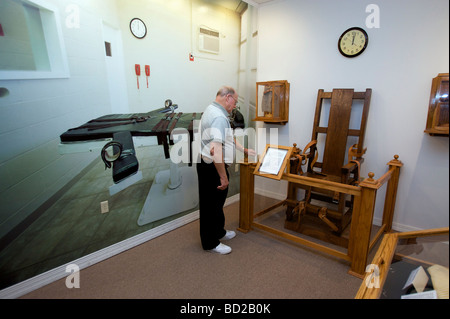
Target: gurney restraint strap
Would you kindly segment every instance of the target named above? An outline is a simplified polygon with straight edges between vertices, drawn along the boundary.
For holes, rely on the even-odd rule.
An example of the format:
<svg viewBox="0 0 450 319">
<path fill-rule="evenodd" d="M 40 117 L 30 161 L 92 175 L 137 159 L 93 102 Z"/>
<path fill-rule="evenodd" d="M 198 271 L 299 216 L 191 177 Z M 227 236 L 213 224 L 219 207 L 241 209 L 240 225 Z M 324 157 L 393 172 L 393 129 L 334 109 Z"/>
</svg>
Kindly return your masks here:
<svg viewBox="0 0 450 319">
<path fill-rule="evenodd" d="M 172 132 L 176 125 L 178 121 L 181 117 L 184 114 L 181 112 L 177 114 L 177 115 L 172 122 L 170 127 L 169 130 L 169 134 L 170 136 Z"/>
<path fill-rule="evenodd" d="M 90 131 L 107 128 L 122 125 L 134 124 L 144 122 L 148 119 L 152 118 L 152 116 L 135 116 L 127 118 L 114 118 L 104 119 L 98 118 L 100 119 L 94 119 L 90 121 L 85 124 L 75 128 L 70 129 L 67 131 L 71 131 L 81 129 L 87 129 Z"/>
</svg>

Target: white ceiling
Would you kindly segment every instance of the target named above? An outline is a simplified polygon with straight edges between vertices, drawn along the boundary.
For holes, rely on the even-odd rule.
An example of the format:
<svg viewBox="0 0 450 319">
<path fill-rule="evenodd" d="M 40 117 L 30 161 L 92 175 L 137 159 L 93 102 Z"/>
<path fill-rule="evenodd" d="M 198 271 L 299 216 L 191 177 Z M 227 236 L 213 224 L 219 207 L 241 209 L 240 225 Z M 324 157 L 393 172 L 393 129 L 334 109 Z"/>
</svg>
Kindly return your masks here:
<svg viewBox="0 0 450 319">
<path fill-rule="evenodd" d="M 247 1 L 248 0 L 244 1 L 252 5 L 258 5 L 263 4 L 274 1 L 275 0 L 249 0 Z"/>
<path fill-rule="evenodd" d="M 238 0 L 211 0 L 209 1 L 213 2 L 218 5 L 226 8 L 233 11 L 240 12 L 242 11 L 245 6 L 245 3 L 240 3 L 244 1 Z"/>
<path fill-rule="evenodd" d="M 275 0 L 209 0 L 213 2 L 214 2 L 218 5 L 222 6 L 230 10 L 240 12 L 245 8 L 245 4 L 248 3 L 249 5 L 258 6 Z"/>
</svg>

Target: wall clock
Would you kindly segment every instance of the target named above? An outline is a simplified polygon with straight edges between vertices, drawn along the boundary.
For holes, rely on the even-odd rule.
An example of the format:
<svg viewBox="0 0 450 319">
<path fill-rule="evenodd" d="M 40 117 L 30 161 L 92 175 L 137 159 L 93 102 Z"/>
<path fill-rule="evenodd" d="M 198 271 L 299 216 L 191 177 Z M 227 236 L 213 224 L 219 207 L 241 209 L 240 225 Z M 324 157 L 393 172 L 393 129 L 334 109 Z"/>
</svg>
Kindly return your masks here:
<svg viewBox="0 0 450 319">
<path fill-rule="evenodd" d="M 351 58 L 355 57 L 361 54 L 366 48 L 368 44 L 368 36 L 365 30 L 361 28 L 357 27 L 352 27 L 343 32 L 339 39 L 338 43 L 338 47 L 339 51 L 342 55 L 346 57 Z"/>
<path fill-rule="evenodd" d="M 145 24 L 141 19 L 137 18 L 133 18 L 130 23 L 130 28 L 131 32 L 135 37 L 139 39 L 142 39 L 146 36 L 147 32 L 147 28 Z"/>
</svg>

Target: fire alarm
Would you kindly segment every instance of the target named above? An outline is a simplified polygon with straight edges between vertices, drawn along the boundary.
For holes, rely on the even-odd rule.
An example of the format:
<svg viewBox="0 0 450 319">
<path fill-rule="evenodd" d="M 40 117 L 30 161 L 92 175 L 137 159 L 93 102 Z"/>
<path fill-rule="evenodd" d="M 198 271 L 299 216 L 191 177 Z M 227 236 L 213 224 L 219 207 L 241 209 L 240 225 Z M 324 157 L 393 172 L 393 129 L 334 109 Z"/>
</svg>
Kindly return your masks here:
<svg viewBox="0 0 450 319">
<path fill-rule="evenodd" d="M 194 57 L 192 53 L 189 54 L 189 59 L 190 61 L 194 61 Z"/>
</svg>

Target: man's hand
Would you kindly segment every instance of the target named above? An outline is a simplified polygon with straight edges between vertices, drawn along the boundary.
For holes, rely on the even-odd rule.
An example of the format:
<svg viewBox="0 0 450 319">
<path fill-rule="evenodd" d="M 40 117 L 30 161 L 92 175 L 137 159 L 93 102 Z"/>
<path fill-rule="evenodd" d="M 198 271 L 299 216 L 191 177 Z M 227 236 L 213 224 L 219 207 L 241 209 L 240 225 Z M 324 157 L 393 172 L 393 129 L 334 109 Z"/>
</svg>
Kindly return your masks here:
<svg viewBox="0 0 450 319">
<path fill-rule="evenodd" d="M 225 165 L 222 154 L 222 144 L 220 143 L 215 142 L 211 142 L 211 146 L 210 153 L 213 157 L 214 164 L 220 178 L 220 185 L 216 189 L 223 190 L 227 189 L 229 182 L 226 171 Z"/>
<path fill-rule="evenodd" d="M 220 184 L 217 188 L 217 189 L 222 190 L 228 189 L 227 188 L 229 184 L 229 181 L 226 175 L 224 177 L 220 177 L 221 186 Z"/>
<path fill-rule="evenodd" d="M 245 153 L 249 156 L 256 156 L 257 154 L 255 150 L 251 149 L 244 149 L 244 153 Z"/>
</svg>

